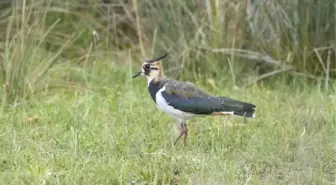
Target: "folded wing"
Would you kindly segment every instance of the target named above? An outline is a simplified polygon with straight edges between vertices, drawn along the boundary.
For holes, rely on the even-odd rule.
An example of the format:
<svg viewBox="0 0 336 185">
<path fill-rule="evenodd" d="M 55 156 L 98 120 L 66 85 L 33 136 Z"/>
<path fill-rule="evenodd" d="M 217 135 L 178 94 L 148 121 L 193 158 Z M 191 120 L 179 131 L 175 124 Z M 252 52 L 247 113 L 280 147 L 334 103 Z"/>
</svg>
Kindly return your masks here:
<svg viewBox="0 0 336 185">
<path fill-rule="evenodd" d="M 191 113 L 196 114 L 207 115 L 216 113 L 220 113 L 231 112 L 232 114 L 249 117 L 253 116 L 255 105 L 240 101 L 225 97 L 215 97 L 197 88 L 197 87 L 190 83 L 181 82 L 173 80 L 170 80 L 166 85 L 166 91 L 162 92 L 162 96 L 166 99 L 169 105 L 173 107 L 182 111 Z"/>
</svg>

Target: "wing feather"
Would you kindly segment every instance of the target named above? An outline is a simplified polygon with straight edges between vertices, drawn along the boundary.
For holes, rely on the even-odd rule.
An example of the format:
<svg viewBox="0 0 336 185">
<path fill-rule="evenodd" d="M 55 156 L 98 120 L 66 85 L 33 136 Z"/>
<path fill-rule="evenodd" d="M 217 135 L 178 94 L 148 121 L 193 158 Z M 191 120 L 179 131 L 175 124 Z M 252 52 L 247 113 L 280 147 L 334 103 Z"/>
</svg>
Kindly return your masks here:
<svg viewBox="0 0 336 185">
<path fill-rule="evenodd" d="M 166 82 L 166 90 L 168 94 L 173 95 L 180 98 L 181 99 L 188 99 L 198 97 L 208 97 L 212 95 L 210 95 L 196 87 L 195 85 L 189 82 L 181 82 L 174 80 L 169 80 L 167 84 Z"/>
<path fill-rule="evenodd" d="M 173 80 L 168 80 L 165 86 L 167 90 L 162 94 L 166 99 L 170 105 L 177 109 L 187 112 L 198 114 L 211 114 L 215 112 L 229 112 L 249 110 L 253 109 L 255 106 L 251 104 L 225 97 L 216 97 L 209 94 L 201 90 L 191 83 L 189 82 L 181 82 Z"/>
</svg>

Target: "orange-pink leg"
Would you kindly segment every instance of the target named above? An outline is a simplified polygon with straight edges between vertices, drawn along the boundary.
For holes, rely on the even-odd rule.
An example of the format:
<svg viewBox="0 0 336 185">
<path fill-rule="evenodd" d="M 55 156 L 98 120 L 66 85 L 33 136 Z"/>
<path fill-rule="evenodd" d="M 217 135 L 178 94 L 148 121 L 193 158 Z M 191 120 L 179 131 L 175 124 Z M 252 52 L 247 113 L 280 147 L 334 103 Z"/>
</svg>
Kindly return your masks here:
<svg viewBox="0 0 336 185">
<path fill-rule="evenodd" d="M 182 121 L 181 124 L 181 132 L 177 139 L 175 140 L 174 145 L 176 145 L 180 138 L 184 135 L 184 144 L 186 147 L 186 142 L 188 134 L 188 130 L 187 126 L 186 121 Z"/>
</svg>

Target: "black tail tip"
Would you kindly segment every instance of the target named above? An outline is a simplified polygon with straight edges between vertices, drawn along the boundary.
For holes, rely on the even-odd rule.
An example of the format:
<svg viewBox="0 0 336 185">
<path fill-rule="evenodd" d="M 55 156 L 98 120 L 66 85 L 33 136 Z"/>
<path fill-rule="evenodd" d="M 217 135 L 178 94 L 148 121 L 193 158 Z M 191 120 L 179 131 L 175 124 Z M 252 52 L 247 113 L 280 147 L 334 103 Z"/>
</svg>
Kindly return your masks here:
<svg viewBox="0 0 336 185">
<path fill-rule="evenodd" d="M 254 111 L 236 111 L 232 114 L 239 116 L 241 116 L 251 118 L 255 118 L 255 114 Z"/>
</svg>

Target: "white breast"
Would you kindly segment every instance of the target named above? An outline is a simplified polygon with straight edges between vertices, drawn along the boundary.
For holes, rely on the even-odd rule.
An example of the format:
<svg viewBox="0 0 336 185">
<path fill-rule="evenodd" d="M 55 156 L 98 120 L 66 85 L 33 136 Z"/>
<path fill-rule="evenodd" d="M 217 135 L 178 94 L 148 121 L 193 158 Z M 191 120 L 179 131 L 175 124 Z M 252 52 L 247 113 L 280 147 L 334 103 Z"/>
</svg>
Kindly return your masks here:
<svg viewBox="0 0 336 185">
<path fill-rule="evenodd" d="M 164 85 L 156 94 L 156 101 L 157 105 L 160 110 L 169 114 L 169 115 L 173 117 L 179 121 L 186 121 L 190 119 L 196 115 L 189 113 L 187 113 L 183 112 L 169 105 L 170 102 L 167 102 L 162 95 L 162 92 L 166 89 Z"/>
</svg>

